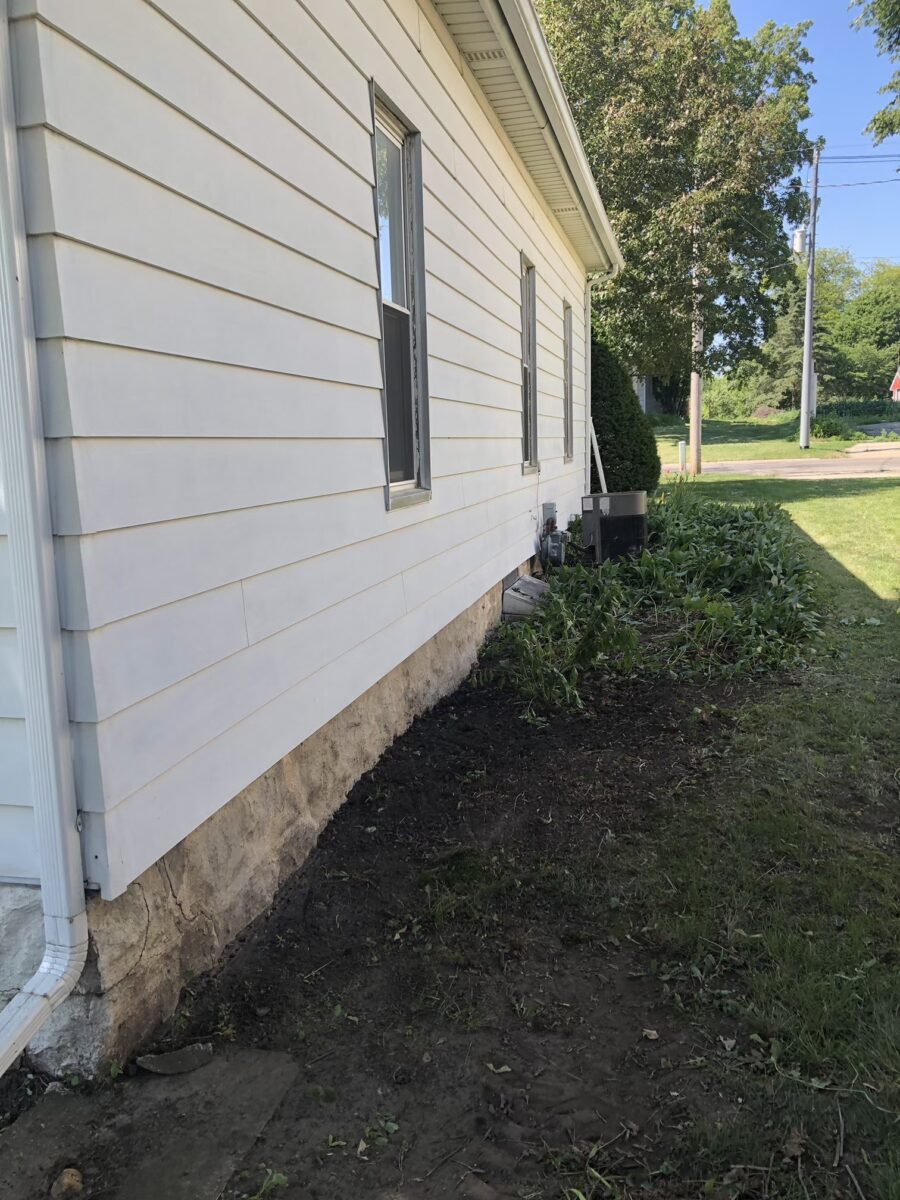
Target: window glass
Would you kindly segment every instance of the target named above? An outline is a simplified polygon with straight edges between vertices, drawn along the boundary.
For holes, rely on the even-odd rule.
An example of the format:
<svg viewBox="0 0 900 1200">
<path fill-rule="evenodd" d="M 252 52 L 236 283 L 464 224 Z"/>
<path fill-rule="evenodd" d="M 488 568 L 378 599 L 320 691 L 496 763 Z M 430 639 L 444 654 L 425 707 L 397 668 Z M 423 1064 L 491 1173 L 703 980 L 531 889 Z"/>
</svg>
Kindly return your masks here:
<svg viewBox="0 0 900 1200">
<path fill-rule="evenodd" d="M 411 371 L 410 316 L 406 313 L 385 304 L 383 311 L 385 374 L 385 384 L 388 430 L 389 482 L 395 483 L 415 480 L 414 424 L 415 420 Z"/>
<path fill-rule="evenodd" d="M 522 271 L 522 310 L 523 400 L 523 460 L 526 465 L 536 466 L 538 461 L 537 446 L 537 391 L 536 368 L 536 275 L 535 268 L 523 258 Z"/>
<path fill-rule="evenodd" d="M 421 135 L 410 130 L 389 107 L 374 99 L 375 134 L 373 144 L 376 189 L 377 249 L 381 293 L 383 388 L 388 495 L 387 506 L 426 497 L 431 485 L 428 409 L 428 381 L 423 253 Z"/>
<path fill-rule="evenodd" d="M 382 295 L 384 301 L 407 308 L 407 276 L 404 222 L 403 147 L 382 128 L 376 127 L 376 153 L 378 228 Z"/>
<path fill-rule="evenodd" d="M 569 303 L 564 303 L 564 456 L 570 460 L 574 454 L 573 376 L 573 340 L 572 309 Z"/>
</svg>

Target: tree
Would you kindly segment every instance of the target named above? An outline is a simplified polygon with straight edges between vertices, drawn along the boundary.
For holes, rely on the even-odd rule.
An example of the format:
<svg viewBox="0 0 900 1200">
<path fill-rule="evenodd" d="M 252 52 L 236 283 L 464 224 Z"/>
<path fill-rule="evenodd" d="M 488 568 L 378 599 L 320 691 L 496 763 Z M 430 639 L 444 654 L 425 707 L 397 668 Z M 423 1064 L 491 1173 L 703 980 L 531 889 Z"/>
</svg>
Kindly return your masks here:
<svg viewBox="0 0 900 1200">
<path fill-rule="evenodd" d="M 862 11 L 856 23 L 874 28 L 879 52 L 888 56 L 891 62 L 900 62 L 900 0 L 856 0 Z M 886 85 L 880 89 L 882 94 L 892 96 L 887 105 L 874 116 L 866 131 L 872 134 L 877 145 L 889 137 L 900 132 L 900 71 L 896 71 Z"/>
<path fill-rule="evenodd" d="M 885 392 L 895 369 L 900 348 L 900 267 L 879 263 L 864 273 L 848 252 L 822 247 L 817 255 L 814 324 L 814 358 L 822 394 L 872 398 Z M 761 402 L 797 408 L 800 398 L 804 317 L 805 271 L 796 263 L 777 292 L 778 314 L 772 334 L 761 347 L 756 363 L 747 358 L 738 369 L 716 379 L 711 398 L 717 409 L 734 408 L 749 411 Z"/>
<path fill-rule="evenodd" d="M 879 349 L 900 350 L 900 266 L 883 263 L 876 265 L 863 281 L 857 295 L 845 305 L 838 322 L 838 330 L 842 341 L 846 343 L 868 343 Z"/>
<path fill-rule="evenodd" d="M 690 369 L 691 324 L 698 315 L 706 327 L 706 366 L 733 362 L 771 330 L 777 307 L 768 283 L 773 273 L 790 262 L 783 224 L 800 220 L 807 204 L 796 172 L 811 156 L 811 144 L 799 125 L 808 117 L 809 56 L 802 44 L 808 24 L 781 28 L 769 22 L 752 38 L 740 37 L 728 0 L 666 0 L 539 0 L 544 23 L 589 159 L 625 256 L 626 269 L 599 293 L 597 313 L 605 336 L 637 374 L 675 375 Z"/>
</svg>

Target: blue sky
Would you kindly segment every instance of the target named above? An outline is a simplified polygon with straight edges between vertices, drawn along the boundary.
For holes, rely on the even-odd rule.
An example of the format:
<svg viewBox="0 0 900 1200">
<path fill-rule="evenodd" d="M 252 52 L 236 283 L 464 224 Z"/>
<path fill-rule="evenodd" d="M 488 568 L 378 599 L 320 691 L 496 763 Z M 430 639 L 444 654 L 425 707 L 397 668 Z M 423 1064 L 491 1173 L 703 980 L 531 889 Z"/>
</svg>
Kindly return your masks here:
<svg viewBox="0 0 900 1200">
<path fill-rule="evenodd" d="M 871 29 L 852 30 L 853 13 L 845 0 L 732 0 L 732 8 L 745 36 L 770 19 L 788 25 L 812 18 L 814 23 L 806 42 L 815 60 L 813 68 L 817 81 L 811 95 L 812 118 L 809 123 L 809 134 L 827 138 L 825 153 L 900 153 L 900 137 L 895 137 L 875 148 L 863 131 L 873 113 L 887 101 L 877 93 L 892 71 L 888 58 L 877 56 Z M 818 244 L 849 249 L 860 259 L 882 257 L 900 261 L 900 182 L 880 186 L 822 189 Z M 895 177 L 899 163 L 873 162 L 855 165 L 822 162 L 820 183 L 829 184 Z"/>
</svg>

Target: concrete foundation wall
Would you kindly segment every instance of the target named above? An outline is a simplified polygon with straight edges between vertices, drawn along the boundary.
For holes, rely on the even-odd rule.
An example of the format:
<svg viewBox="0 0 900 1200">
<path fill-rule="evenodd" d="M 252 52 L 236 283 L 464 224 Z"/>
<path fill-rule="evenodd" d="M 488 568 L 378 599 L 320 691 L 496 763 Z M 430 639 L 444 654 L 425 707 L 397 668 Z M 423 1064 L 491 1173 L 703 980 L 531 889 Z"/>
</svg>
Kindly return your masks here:
<svg viewBox="0 0 900 1200">
<path fill-rule="evenodd" d="M 89 904 L 90 948 L 87 968 L 77 989 L 28 1048 L 33 1065 L 55 1074 L 69 1068 L 90 1076 L 124 1060 L 174 1011 L 185 978 L 212 967 L 224 948 L 271 901 L 280 884 L 307 858 L 324 826 L 356 782 L 413 719 L 455 688 L 466 676 L 487 633 L 499 620 L 503 592 L 499 583 L 455 620 L 189 835 L 112 902 L 94 898 Z M 39 894 L 18 888 L 17 909 L 30 906 L 40 920 Z"/>
</svg>

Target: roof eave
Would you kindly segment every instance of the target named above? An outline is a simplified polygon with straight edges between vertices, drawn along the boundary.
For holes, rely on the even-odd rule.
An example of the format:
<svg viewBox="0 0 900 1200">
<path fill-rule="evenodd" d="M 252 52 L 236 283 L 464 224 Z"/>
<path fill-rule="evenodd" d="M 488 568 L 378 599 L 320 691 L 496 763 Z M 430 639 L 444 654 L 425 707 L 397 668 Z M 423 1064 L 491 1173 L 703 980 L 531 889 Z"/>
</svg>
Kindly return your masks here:
<svg viewBox="0 0 900 1200">
<path fill-rule="evenodd" d="M 483 4 L 497 7 L 504 18 L 530 80 L 536 91 L 592 232 L 600 254 L 596 262 L 586 264 L 589 270 L 616 273 L 624 267 L 623 257 L 595 182 L 560 79 L 554 64 L 532 0 L 482 0 Z"/>
</svg>

